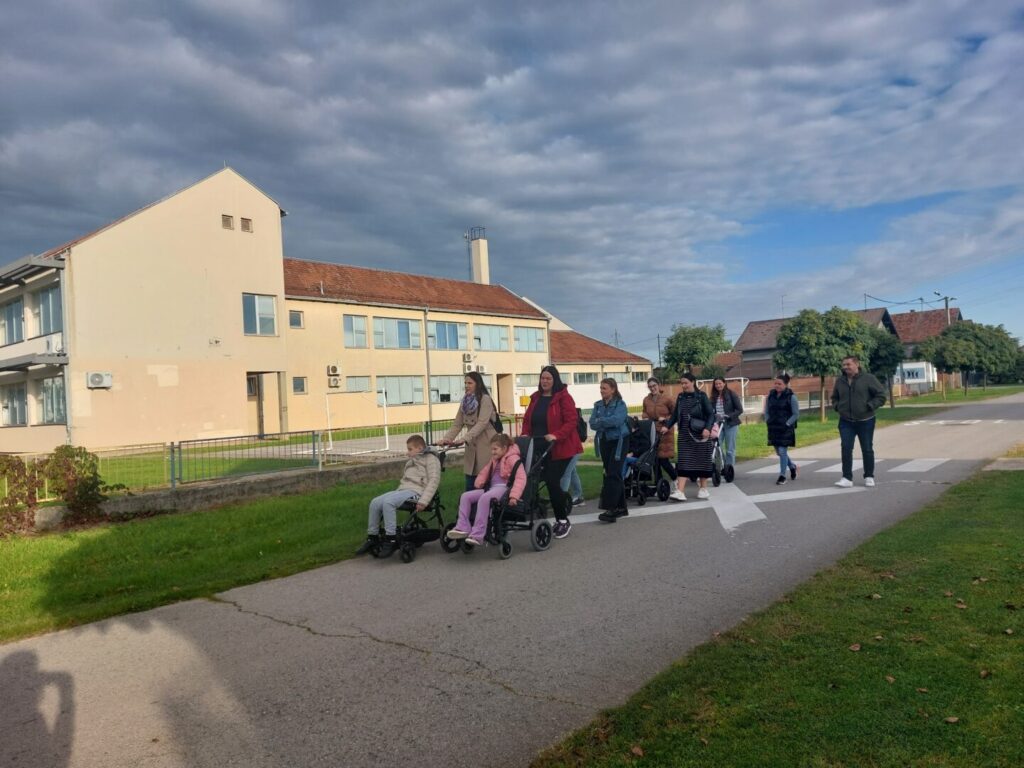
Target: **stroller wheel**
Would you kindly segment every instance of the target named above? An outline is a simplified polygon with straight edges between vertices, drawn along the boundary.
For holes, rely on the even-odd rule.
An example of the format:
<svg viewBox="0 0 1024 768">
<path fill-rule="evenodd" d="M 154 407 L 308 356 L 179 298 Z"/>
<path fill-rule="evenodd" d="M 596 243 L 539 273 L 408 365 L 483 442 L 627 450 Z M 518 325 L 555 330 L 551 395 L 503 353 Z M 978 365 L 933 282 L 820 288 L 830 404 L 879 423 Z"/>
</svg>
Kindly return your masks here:
<svg viewBox="0 0 1024 768">
<path fill-rule="evenodd" d="M 647 501 L 647 495 L 642 490 L 637 496 L 636 500 L 639 505 L 644 506 Z"/>
<path fill-rule="evenodd" d="M 531 529 L 531 544 L 535 551 L 545 551 L 550 547 L 552 539 L 552 529 L 550 524 L 546 521 L 540 522 Z"/>
<path fill-rule="evenodd" d="M 663 502 L 668 500 L 671 493 L 671 486 L 668 480 L 662 478 L 657 485 L 657 498 Z"/>
<path fill-rule="evenodd" d="M 453 553 L 459 549 L 460 545 L 460 541 L 456 539 L 449 539 L 447 535 L 455 527 L 456 523 L 452 522 L 445 527 L 440 538 L 440 542 L 443 549 L 446 553 Z"/>
<path fill-rule="evenodd" d="M 721 483 L 722 477 L 719 469 L 716 465 L 713 469 L 712 480 L 714 487 L 719 487 Z"/>
<path fill-rule="evenodd" d="M 733 465 L 730 464 L 725 467 L 723 474 L 726 482 L 731 483 L 733 482 L 735 474 L 735 469 Z"/>
<path fill-rule="evenodd" d="M 412 562 L 415 558 L 416 554 L 415 546 L 407 544 L 401 548 L 400 555 L 402 562 L 407 564 Z"/>
<path fill-rule="evenodd" d="M 506 539 L 503 539 L 500 545 L 500 549 L 499 554 L 502 559 L 507 559 L 511 556 L 512 552 L 512 546 L 511 542 Z"/>
</svg>

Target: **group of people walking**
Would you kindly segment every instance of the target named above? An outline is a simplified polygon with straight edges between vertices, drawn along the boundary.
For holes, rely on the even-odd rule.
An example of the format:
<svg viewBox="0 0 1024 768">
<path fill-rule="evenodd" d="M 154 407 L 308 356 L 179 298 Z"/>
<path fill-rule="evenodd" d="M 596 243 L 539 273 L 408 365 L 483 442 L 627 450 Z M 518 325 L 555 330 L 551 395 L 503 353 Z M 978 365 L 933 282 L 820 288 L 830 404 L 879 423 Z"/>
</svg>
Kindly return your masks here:
<svg viewBox="0 0 1024 768">
<path fill-rule="evenodd" d="M 680 393 L 673 399 L 652 376 L 642 407 L 643 417 L 657 423 L 657 481 L 663 471 L 676 485 L 669 498 L 685 502 L 687 481 L 697 484 L 697 499 L 709 499 L 707 481 L 713 474 L 714 432 L 722 445 L 727 469 L 735 464 L 737 439 L 744 403 L 721 376 L 713 379 L 710 396 L 698 387 L 694 375 L 688 372 L 679 377 Z M 449 446 L 464 445 L 465 492 L 460 500 L 458 521 L 448 537 L 481 544 L 487 528 L 487 515 L 472 515 L 473 509 L 490 509 L 490 502 L 508 492 L 513 504 L 520 499 L 526 479 L 516 444 L 500 431 L 496 406 L 480 374 L 472 371 L 465 376 L 465 393 L 452 426 L 438 443 Z M 533 438 L 533 456 L 547 455 L 542 470 L 554 516 L 553 537 L 565 538 L 571 530 L 570 512 L 574 503 L 582 503 L 582 487 L 575 467 L 584 451 L 579 426 L 581 414 L 555 366 L 547 365 L 540 372 L 538 389 L 532 394 L 522 423 L 521 436 Z M 841 375 L 832 391 L 832 405 L 839 415 L 843 476 L 836 486 L 852 487 L 853 445 L 859 439 L 863 457 L 865 486 L 874 486 L 873 436 L 876 412 L 886 401 L 885 391 L 875 377 L 861 370 L 857 356 L 844 358 Z M 608 524 L 627 514 L 623 468 L 631 448 L 628 410 L 614 378 L 600 381 L 600 400 L 594 403 L 589 424 L 594 433 L 594 450 L 604 466 L 599 519 Z M 409 439 L 409 458 L 400 488 L 371 501 L 368 538 L 359 553 L 381 544 L 377 535 L 382 522 L 386 539 L 393 539 L 397 506 L 413 500 L 421 510 L 437 489 L 441 468 L 419 435 Z M 800 411 L 797 397 L 789 387 L 790 377 L 784 373 L 775 377 L 763 411 L 768 443 L 779 457 L 778 485 L 797 479 L 798 467 L 788 455 L 795 444 Z"/>
</svg>

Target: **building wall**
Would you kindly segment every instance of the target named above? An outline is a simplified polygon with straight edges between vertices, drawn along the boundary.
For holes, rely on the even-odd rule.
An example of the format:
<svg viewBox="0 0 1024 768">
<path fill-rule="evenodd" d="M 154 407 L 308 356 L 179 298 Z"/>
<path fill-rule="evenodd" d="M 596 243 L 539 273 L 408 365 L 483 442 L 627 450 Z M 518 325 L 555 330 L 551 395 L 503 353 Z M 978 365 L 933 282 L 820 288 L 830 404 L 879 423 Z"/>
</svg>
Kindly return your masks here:
<svg viewBox="0 0 1024 768">
<path fill-rule="evenodd" d="M 618 381 L 619 392 L 629 408 L 640 406 L 648 392 L 646 381 L 652 374 L 652 366 L 648 363 L 632 363 L 628 365 L 631 370 L 627 370 L 627 364 L 617 363 L 595 364 L 565 364 L 557 366 L 563 380 L 567 385 L 578 407 L 585 409 L 591 408 L 595 402 L 601 399 L 599 381 L 604 378 L 618 374 L 630 381 Z M 576 374 L 589 374 L 596 377 L 596 383 L 576 383 Z M 633 381 L 634 375 L 643 380 Z M 525 393 L 528 394 L 537 388 L 533 387 Z"/>
<path fill-rule="evenodd" d="M 65 332 L 69 357 L 67 389 L 73 443 L 90 447 L 249 434 L 252 427 L 246 384 L 247 372 L 277 372 L 286 368 L 280 207 L 229 168 L 73 247 L 68 257 Z M 242 292 L 275 296 L 276 332 L 273 336 L 246 336 L 243 331 Z M 279 407 L 273 376 L 266 376 L 265 432 L 277 432 Z M 86 382 L 88 372 L 109 372 L 114 380 L 111 389 L 89 389 Z M 233 215 L 234 229 L 222 228 L 221 214 Z M 252 219 L 253 232 L 240 231 L 241 217 Z"/>
<path fill-rule="evenodd" d="M 427 334 L 423 311 L 336 302 L 289 298 L 286 309 L 302 312 L 303 328 L 288 328 L 288 412 L 290 428 L 294 430 L 332 428 L 380 425 L 384 422 L 384 408 L 376 395 L 381 387 L 380 376 L 417 376 L 422 380 L 423 402 L 409 405 L 388 403 L 387 420 L 391 424 L 454 418 L 464 388 L 451 392 L 451 401 L 428 404 L 429 392 L 427 377 Z M 497 317 L 431 310 L 426 316 L 428 321 L 467 323 L 467 350 L 429 349 L 430 376 L 454 376 L 462 383 L 465 373 L 464 355 L 470 355 L 474 370 L 482 366 L 502 413 L 520 413 L 524 411 L 512 396 L 511 383 L 517 374 L 538 372 L 548 361 L 547 320 Z M 375 317 L 417 321 L 420 325 L 420 347 L 416 349 L 378 349 L 374 347 L 373 321 Z M 508 326 L 511 352 L 477 350 L 473 341 L 474 323 Z M 366 317 L 367 348 L 346 348 L 343 326 L 344 314 Z M 515 352 L 515 326 L 540 329 L 545 335 L 545 352 Z M 369 377 L 370 392 L 347 392 L 348 377 Z M 306 394 L 296 394 L 293 390 L 294 377 L 306 378 Z M 328 365 L 338 365 L 337 386 L 331 386 Z"/>
</svg>

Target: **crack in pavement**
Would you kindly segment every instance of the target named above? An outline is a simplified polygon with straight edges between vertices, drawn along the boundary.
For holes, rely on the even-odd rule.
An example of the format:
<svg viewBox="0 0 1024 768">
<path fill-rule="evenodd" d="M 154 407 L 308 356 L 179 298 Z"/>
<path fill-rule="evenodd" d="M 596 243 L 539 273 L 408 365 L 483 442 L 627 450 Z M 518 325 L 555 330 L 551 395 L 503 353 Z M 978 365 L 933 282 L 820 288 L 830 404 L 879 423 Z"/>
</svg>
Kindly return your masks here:
<svg viewBox="0 0 1024 768">
<path fill-rule="evenodd" d="M 510 684 L 494 677 L 494 673 L 481 661 L 454 653 L 415 646 L 401 641 L 378 637 L 356 626 L 357 633 L 333 633 L 316 630 L 306 624 L 288 621 L 265 613 L 244 608 L 237 602 L 216 596 L 205 598 L 211 602 L 232 606 L 238 612 L 260 618 L 295 629 L 300 629 L 316 637 L 335 639 L 367 640 L 420 654 L 426 657 L 441 656 L 471 664 L 483 672 L 483 676 L 465 672 L 437 669 L 442 673 L 457 677 L 462 677 L 498 687 L 514 696 L 552 703 L 565 704 L 579 708 L 585 708 L 580 704 L 572 700 L 550 695 L 537 694 L 516 689 Z"/>
</svg>

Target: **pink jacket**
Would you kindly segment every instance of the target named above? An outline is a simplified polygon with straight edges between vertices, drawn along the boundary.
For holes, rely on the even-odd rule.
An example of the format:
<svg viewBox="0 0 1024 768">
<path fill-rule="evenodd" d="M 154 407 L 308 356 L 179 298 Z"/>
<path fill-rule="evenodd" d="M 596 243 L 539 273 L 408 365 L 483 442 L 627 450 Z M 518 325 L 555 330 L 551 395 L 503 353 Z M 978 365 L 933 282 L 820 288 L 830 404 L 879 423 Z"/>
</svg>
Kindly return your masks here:
<svg viewBox="0 0 1024 768">
<path fill-rule="evenodd" d="M 496 465 L 500 477 L 508 484 L 510 476 L 516 463 L 520 460 L 520 453 L 517 445 L 512 445 L 501 459 L 492 459 L 478 475 L 475 481 L 475 488 L 483 488 L 488 482 Z M 521 498 L 526 484 L 526 470 L 521 465 L 511 486 L 510 497 Z"/>
</svg>

